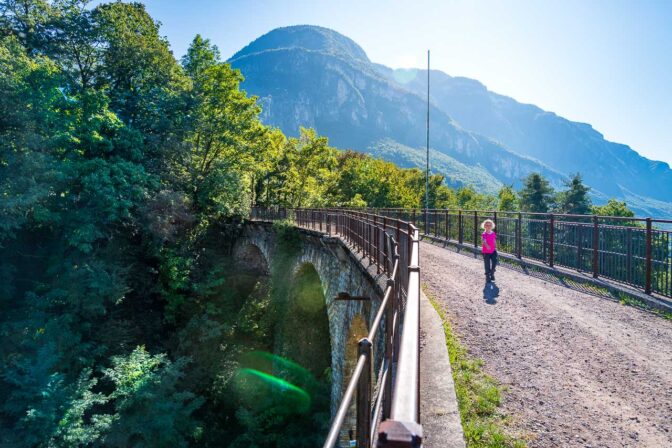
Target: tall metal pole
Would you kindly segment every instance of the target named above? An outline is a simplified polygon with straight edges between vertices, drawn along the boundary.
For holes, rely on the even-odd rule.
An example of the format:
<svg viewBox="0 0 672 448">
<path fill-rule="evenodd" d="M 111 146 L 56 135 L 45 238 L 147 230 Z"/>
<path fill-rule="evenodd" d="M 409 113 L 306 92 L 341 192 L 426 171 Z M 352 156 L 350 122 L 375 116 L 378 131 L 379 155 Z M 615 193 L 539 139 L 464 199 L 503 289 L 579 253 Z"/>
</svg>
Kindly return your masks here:
<svg viewBox="0 0 672 448">
<path fill-rule="evenodd" d="M 426 211 L 425 214 L 425 233 L 428 233 L 427 222 L 428 207 L 429 199 L 428 201 L 429 187 L 429 125 L 430 103 L 430 49 L 427 52 L 427 116 L 426 139 L 426 183 L 425 206 Z"/>
</svg>

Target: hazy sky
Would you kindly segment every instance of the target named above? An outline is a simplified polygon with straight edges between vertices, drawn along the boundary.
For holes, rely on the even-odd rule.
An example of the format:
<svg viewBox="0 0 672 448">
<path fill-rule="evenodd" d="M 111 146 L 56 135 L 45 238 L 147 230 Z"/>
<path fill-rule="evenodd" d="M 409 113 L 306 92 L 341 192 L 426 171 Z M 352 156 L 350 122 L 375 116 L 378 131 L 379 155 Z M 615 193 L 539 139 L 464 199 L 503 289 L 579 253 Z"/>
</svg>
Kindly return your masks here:
<svg viewBox="0 0 672 448">
<path fill-rule="evenodd" d="M 491 90 L 522 102 L 534 104 L 572 120 L 590 123 L 609 140 L 627 144 L 644 156 L 672 163 L 672 0 L 624 1 L 619 0 L 497 1 L 465 0 L 461 1 L 305 0 L 191 0 L 145 0 L 148 11 L 163 24 L 162 33 L 167 36 L 177 57 L 181 57 L 196 32 L 208 38 L 220 48 L 223 57 L 227 58 L 254 39 L 276 27 L 300 24 L 312 24 L 332 28 L 355 40 L 366 52 L 371 60 L 394 67 L 426 67 L 426 50 L 431 49 L 433 67 L 454 76 L 465 76 L 479 80 Z"/>
</svg>

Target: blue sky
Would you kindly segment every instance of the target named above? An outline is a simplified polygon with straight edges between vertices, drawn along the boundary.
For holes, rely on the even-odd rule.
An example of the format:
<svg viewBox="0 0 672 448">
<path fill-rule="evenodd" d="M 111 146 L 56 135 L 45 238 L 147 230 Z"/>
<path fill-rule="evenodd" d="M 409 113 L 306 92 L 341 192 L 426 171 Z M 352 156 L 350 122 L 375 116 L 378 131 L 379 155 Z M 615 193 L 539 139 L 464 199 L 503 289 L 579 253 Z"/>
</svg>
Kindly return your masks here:
<svg viewBox="0 0 672 448">
<path fill-rule="evenodd" d="M 341 0 L 337 1 L 307 0 L 197 0 L 193 1 L 146 0 L 147 9 L 154 18 L 162 22 L 162 33 L 168 38 L 177 58 L 184 53 L 194 35 L 199 33 L 218 45 L 225 59 L 259 36 L 279 26 L 310 24 L 332 28 L 351 38 L 363 47 L 372 61 L 395 67 L 425 67 L 427 48 L 432 51 L 432 67 L 454 76 L 465 76 L 479 80 L 491 90 L 536 105 L 572 120 L 590 123 L 609 140 L 627 144 L 644 156 L 672 163 L 672 0 L 644 0 L 482 1 Z"/>
</svg>

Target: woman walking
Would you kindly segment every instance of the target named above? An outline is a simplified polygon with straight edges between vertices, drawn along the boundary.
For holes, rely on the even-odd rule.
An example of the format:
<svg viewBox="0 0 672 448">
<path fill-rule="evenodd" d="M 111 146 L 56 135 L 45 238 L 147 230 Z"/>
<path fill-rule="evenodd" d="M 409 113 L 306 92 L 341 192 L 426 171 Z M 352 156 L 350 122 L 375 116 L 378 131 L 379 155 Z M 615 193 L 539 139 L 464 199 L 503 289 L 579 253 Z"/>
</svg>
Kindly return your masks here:
<svg viewBox="0 0 672 448">
<path fill-rule="evenodd" d="M 496 248 L 496 233 L 494 232 L 495 224 L 492 220 L 487 219 L 481 224 L 481 228 L 485 230 L 482 234 L 482 252 L 485 268 L 486 282 L 493 281 L 495 280 L 495 270 L 497 263 L 497 258 L 498 256 Z"/>
</svg>

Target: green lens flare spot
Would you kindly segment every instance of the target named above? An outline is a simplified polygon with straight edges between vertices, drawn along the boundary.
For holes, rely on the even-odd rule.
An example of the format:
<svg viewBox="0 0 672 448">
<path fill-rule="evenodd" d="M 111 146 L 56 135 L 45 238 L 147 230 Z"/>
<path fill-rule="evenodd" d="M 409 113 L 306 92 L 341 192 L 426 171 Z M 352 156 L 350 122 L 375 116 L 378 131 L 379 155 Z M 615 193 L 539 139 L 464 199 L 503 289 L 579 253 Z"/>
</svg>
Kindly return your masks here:
<svg viewBox="0 0 672 448">
<path fill-rule="evenodd" d="M 241 400 L 253 410 L 263 410 L 273 406 L 279 413 L 288 414 L 305 413 L 309 411 L 311 404 L 310 395 L 304 390 L 285 380 L 255 369 L 242 368 L 237 371 L 235 386 Z"/>
</svg>

